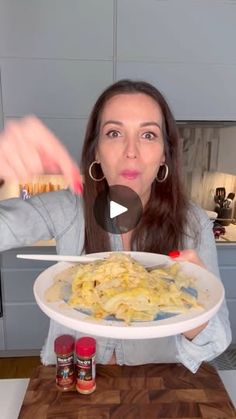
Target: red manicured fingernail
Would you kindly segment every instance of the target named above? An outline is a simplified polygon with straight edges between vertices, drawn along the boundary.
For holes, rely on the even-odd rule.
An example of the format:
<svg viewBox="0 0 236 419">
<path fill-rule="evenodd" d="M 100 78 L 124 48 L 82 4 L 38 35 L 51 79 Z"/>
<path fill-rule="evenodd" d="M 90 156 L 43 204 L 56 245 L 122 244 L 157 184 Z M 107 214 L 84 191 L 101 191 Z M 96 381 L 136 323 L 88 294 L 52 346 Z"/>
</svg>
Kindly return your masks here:
<svg viewBox="0 0 236 419">
<path fill-rule="evenodd" d="M 170 252 L 169 251 L 168 256 L 170 256 L 172 258 L 176 258 L 180 256 L 180 252 L 178 250 L 174 250 Z"/>
<path fill-rule="evenodd" d="M 79 181 L 75 181 L 74 184 L 74 192 L 78 194 L 82 194 L 83 192 L 83 186 L 81 182 Z"/>
</svg>

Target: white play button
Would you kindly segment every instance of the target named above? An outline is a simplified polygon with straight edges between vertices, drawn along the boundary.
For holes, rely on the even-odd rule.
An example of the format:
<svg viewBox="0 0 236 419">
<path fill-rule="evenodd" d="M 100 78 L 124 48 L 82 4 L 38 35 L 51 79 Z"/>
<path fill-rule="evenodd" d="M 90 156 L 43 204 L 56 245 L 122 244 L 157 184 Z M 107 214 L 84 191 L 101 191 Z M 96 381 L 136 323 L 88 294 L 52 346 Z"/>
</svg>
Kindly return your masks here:
<svg viewBox="0 0 236 419">
<path fill-rule="evenodd" d="M 97 224 L 107 232 L 114 234 L 124 234 L 134 229 L 138 224 L 141 218 L 143 209 L 141 200 L 136 192 L 135 192 L 129 187 L 122 185 L 111 185 L 108 190 L 106 188 L 97 195 L 93 207 L 93 213 Z"/>
<path fill-rule="evenodd" d="M 111 200 L 110 203 L 110 218 L 112 219 L 128 211 L 128 208 L 124 207 L 124 206 L 119 204 L 116 202 Z"/>
</svg>

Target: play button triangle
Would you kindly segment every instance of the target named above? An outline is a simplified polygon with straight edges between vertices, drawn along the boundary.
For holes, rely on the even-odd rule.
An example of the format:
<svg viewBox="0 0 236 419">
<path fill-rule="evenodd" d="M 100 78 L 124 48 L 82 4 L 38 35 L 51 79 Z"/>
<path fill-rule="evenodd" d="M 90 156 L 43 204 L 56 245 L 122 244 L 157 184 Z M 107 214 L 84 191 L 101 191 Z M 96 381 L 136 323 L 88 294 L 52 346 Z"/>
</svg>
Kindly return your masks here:
<svg viewBox="0 0 236 419">
<path fill-rule="evenodd" d="M 138 224 L 142 216 L 143 209 L 141 200 L 138 194 L 129 187 L 122 185 L 113 185 L 108 187 L 110 189 L 105 189 L 98 194 L 93 205 L 93 214 L 98 225 L 106 231 L 112 234 L 123 234 L 133 230 Z"/>
<path fill-rule="evenodd" d="M 110 218 L 112 219 L 128 211 L 128 208 L 112 200 L 110 202 Z"/>
</svg>

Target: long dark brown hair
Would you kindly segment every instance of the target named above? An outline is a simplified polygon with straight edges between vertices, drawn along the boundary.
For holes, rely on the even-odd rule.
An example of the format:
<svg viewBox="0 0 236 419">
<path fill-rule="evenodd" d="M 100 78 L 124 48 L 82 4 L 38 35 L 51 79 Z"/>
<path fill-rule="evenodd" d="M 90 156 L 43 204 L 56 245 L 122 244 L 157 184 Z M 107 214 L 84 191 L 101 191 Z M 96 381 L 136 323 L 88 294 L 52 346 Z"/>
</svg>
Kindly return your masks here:
<svg viewBox="0 0 236 419">
<path fill-rule="evenodd" d="M 95 182 L 89 175 L 89 166 L 95 159 L 95 154 L 99 136 L 102 112 L 108 100 L 117 95 L 143 93 L 154 99 L 161 109 L 163 122 L 162 123 L 162 132 L 164 140 L 165 162 L 168 166 L 169 172 L 167 179 L 162 183 L 158 183 L 155 179 L 151 186 L 151 192 L 150 197 L 146 205 L 141 219 L 138 225 L 132 233 L 131 242 L 131 250 L 136 250 L 157 253 L 168 254 L 170 250 L 182 248 L 187 222 L 188 201 L 183 190 L 180 171 L 181 166 L 180 155 L 180 145 L 178 131 L 176 123 L 169 107 L 163 95 L 152 85 L 146 82 L 125 79 L 117 82 L 110 86 L 100 95 L 93 108 L 88 122 L 82 154 L 81 168 L 84 175 L 84 202 L 85 224 L 85 249 L 86 253 L 105 251 L 111 250 L 108 233 L 103 230 L 96 222 L 93 212 L 93 204 L 98 194 L 103 191 L 108 191 L 108 185 L 106 179 L 100 182 Z M 93 166 L 93 175 L 97 178 L 101 178 L 103 174 L 99 164 Z"/>
</svg>

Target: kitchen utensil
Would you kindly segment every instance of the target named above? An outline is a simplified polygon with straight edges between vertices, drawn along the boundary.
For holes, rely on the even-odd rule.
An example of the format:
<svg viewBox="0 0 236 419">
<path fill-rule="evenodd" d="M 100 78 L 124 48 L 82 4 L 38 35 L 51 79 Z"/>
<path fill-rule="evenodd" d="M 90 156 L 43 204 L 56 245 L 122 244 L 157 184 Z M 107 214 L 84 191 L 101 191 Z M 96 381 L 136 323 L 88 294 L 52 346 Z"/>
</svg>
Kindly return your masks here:
<svg viewBox="0 0 236 419">
<path fill-rule="evenodd" d="M 235 197 L 235 193 L 232 193 L 232 192 L 228 194 L 227 199 L 229 199 L 233 200 Z"/>
<path fill-rule="evenodd" d="M 225 201 L 226 191 L 224 187 L 217 187 L 216 190 L 216 196 L 218 196 L 218 201 L 220 205 L 221 208 L 223 205 L 224 199 Z"/>
<path fill-rule="evenodd" d="M 229 193 L 227 197 L 223 202 L 223 208 L 230 208 L 231 206 L 231 204 L 235 196 L 235 194 L 231 192 L 232 193 Z"/>
<path fill-rule="evenodd" d="M 189 276 L 195 278 L 194 286 L 198 291 L 198 301 L 204 307 L 200 310 L 193 309 L 170 317 L 167 315 L 153 321 L 131 322 L 130 326 L 121 321 L 117 320 L 93 318 L 78 309 L 74 309 L 61 300 L 54 302 L 49 302 L 45 297 L 45 292 L 53 283 L 55 275 L 69 267 L 70 264 L 62 262 L 52 266 L 41 273 L 37 278 L 34 284 L 34 294 L 38 305 L 45 314 L 59 323 L 65 326 L 84 333 L 99 336 L 122 339 L 147 339 L 174 335 L 193 329 L 206 322 L 217 312 L 224 298 L 224 289 L 220 280 L 210 272 L 196 264 L 185 262 L 180 262 L 182 271 Z M 168 256 L 144 252 L 129 251 L 128 254 L 143 265 L 150 266 L 161 264 L 171 265 L 175 262 Z M 92 257 L 105 258 L 113 252 L 103 252 L 89 255 Z"/>
<path fill-rule="evenodd" d="M 232 208 L 230 207 L 221 207 L 218 212 L 218 215 L 217 220 L 221 225 L 228 226 L 232 221 Z"/>
<path fill-rule="evenodd" d="M 100 259 L 103 259 L 103 257 L 95 256 L 97 257 L 92 257 L 84 255 L 85 256 L 78 256 L 62 255 L 58 255 L 38 254 L 17 254 L 17 258 L 35 260 L 51 261 L 60 262 L 69 262 L 88 263 L 93 262 Z"/>
<path fill-rule="evenodd" d="M 215 195 L 214 196 L 214 201 L 216 205 L 216 207 L 220 207 L 220 203 L 219 196 Z"/>
<path fill-rule="evenodd" d="M 61 262 L 67 262 L 84 264 L 94 262 L 98 260 L 104 259 L 104 257 L 92 257 L 84 255 L 84 256 L 57 255 L 35 254 L 19 254 L 18 253 L 17 258 L 23 259 L 36 260 L 50 261 Z M 143 264 L 144 267 L 150 272 L 158 267 L 162 267 L 165 265 L 164 264 L 160 266 L 161 265 L 154 264 L 156 265 L 150 265 Z M 107 256 L 109 256 L 108 253 Z"/>
<path fill-rule="evenodd" d="M 233 200 L 235 196 L 235 193 L 232 193 L 232 192 L 228 194 L 226 201 L 227 201 L 226 204 L 226 208 L 230 208 Z"/>
<path fill-rule="evenodd" d="M 230 203 L 231 202 L 227 199 L 226 198 L 223 202 L 222 207 L 224 208 L 228 208 Z"/>
</svg>

